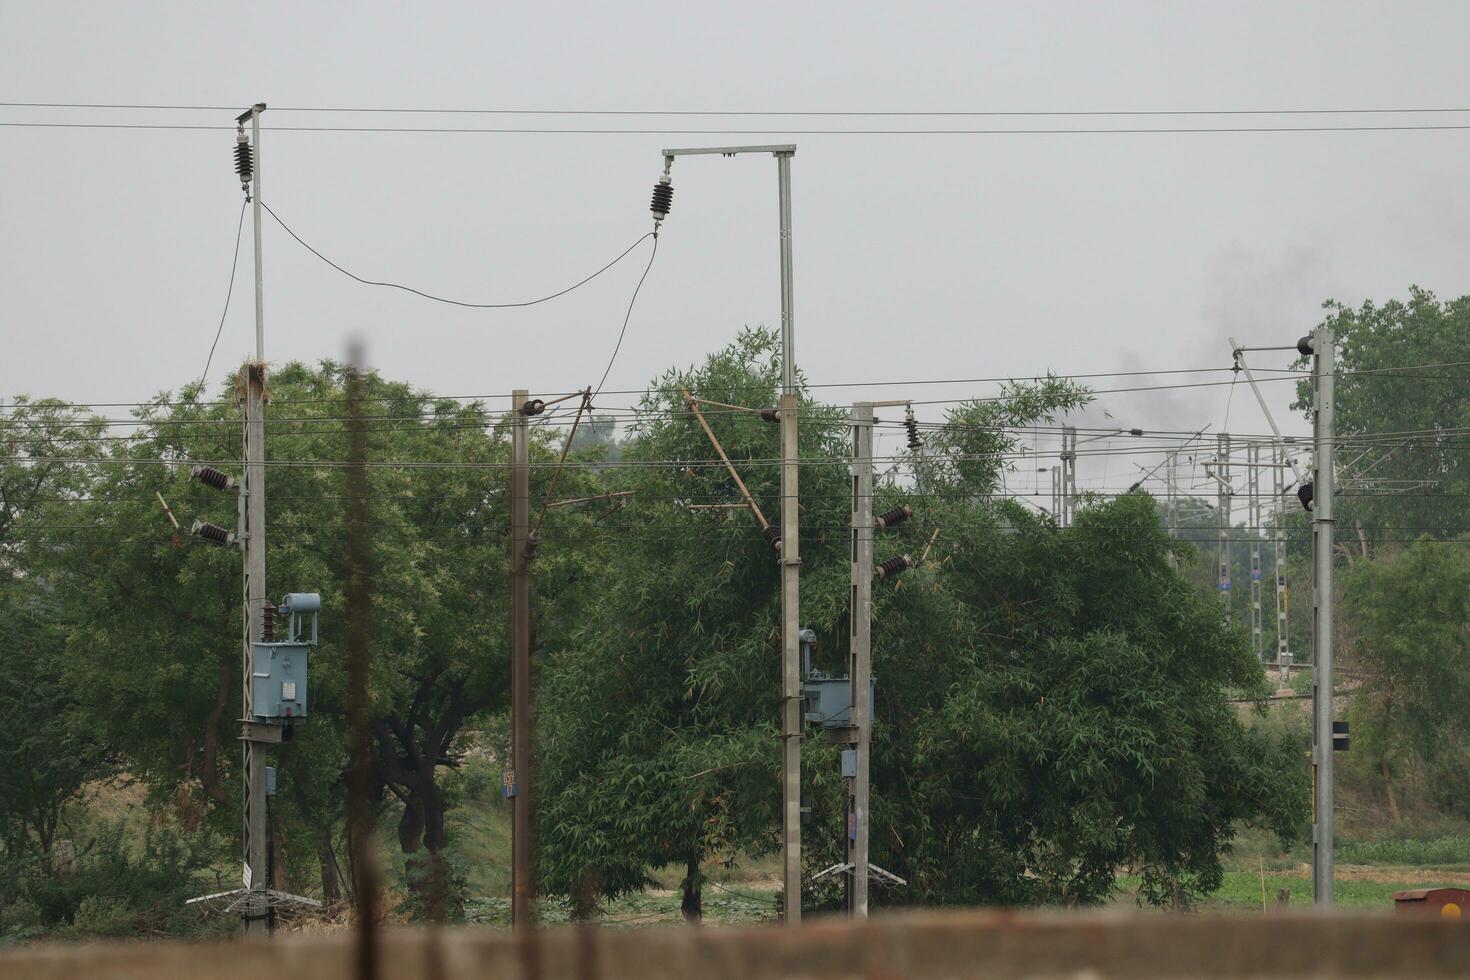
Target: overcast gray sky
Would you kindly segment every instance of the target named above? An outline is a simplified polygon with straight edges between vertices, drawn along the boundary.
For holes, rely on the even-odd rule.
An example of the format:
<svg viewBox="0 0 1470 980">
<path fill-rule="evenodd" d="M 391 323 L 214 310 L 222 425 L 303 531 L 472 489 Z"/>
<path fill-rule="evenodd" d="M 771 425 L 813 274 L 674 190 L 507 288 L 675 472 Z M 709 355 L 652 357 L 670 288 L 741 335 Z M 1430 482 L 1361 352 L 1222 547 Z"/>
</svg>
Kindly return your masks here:
<svg viewBox="0 0 1470 980">
<path fill-rule="evenodd" d="M 310 106 L 755 110 L 1049 110 L 1470 107 L 1470 3 L 905 3 L 579 4 L 25 3 L 0 4 L 0 91 L 5 101 Z M 1228 364 L 1227 335 L 1256 344 L 1290 343 L 1317 322 L 1321 300 L 1401 297 L 1414 282 L 1447 297 L 1467 292 L 1470 131 L 1242 134 L 794 136 L 794 263 L 798 363 L 814 383 L 1207 367 Z M 578 125 L 656 128 L 920 126 L 921 120 L 315 115 L 269 111 L 262 143 L 264 198 L 305 238 L 353 271 L 475 301 L 517 300 L 558 289 L 595 269 L 649 228 L 648 197 L 666 146 L 765 141 L 763 136 L 270 133 L 269 125 Z M 1 392 L 131 402 L 199 375 L 219 320 L 241 201 L 228 132 L 0 128 Z M 566 299 L 528 310 L 461 310 L 345 280 L 266 222 L 266 354 L 271 361 L 341 357 L 349 333 L 365 336 L 371 362 L 385 373 L 445 394 L 568 389 L 597 382 L 644 260 L 643 251 Z M 742 324 L 779 324 L 775 165 L 769 157 L 678 161 L 674 209 L 607 388 L 634 389 L 671 364 L 686 365 L 728 340 Z M 1224 421 L 1226 387 L 1104 398 L 1118 424 L 1186 428 Z M 969 127 L 1470 122 L 1463 114 L 1412 117 L 946 119 L 932 125 Z M 218 381 L 254 347 L 248 220 L 235 296 L 211 374 Z M 0 120 L 231 124 L 233 113 L 1 109 Z M 1243 389 L 1232 400 L 1230 428 L 1262 432 L 1260 411 Z M 887 389 L 882 396 L 948 397 L 989 387 Z"/>
</svg>

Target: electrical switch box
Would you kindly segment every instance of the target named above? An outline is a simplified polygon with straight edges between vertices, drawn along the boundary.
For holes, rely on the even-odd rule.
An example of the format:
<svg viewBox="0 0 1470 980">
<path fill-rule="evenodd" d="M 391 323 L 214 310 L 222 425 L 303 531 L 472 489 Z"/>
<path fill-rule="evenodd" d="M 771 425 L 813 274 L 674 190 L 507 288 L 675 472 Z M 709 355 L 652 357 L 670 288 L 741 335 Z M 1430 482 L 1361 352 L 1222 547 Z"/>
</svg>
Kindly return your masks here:
<svg viewBox="0 0 1470 980">
<path fill-rule="evenodd" d="M 805 717 L 808 722 L 829 729 L 839 729 L 851 726 L 851 685 L 848 677 L 827 677 L 813 670 L 802 683 L 802 692 L 805 703 Z M 869 703 L 872 706 L 875 693 L 875 679 L 870 678 Z"/>
<path fill-rule="evenodd" d="M 296 642 L 254 644 L 251 682 L 252 714 L 256 720 L 273 721 L 299 720 L 305 718 L 307 711 L 308 644 Z"/>
</svg>

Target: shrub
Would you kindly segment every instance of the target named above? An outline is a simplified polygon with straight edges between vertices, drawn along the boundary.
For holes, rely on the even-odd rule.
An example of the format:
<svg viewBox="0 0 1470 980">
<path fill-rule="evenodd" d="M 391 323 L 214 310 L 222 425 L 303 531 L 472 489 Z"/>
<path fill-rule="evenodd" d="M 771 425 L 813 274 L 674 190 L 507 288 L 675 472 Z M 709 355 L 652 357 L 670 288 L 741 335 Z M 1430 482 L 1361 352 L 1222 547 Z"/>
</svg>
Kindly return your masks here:
<svg viewBox="0 0 1470 980">
<path fill-rule="evenodd" d="M 75 914 L 74 927 L 80 935 L 115 937 L 134 935 L 138 932 L 138 915 L 124 899 L 111 896 L 90 895 L 82 899 Z"/>
<path fill-rule="evenodd" d="M 0 935 L 11 933 L 15 931 L 33 928 L 42 924 L 41 910 L 32 902 L 25 898 L 21 898 L 0 909 Z"/>
</svg>

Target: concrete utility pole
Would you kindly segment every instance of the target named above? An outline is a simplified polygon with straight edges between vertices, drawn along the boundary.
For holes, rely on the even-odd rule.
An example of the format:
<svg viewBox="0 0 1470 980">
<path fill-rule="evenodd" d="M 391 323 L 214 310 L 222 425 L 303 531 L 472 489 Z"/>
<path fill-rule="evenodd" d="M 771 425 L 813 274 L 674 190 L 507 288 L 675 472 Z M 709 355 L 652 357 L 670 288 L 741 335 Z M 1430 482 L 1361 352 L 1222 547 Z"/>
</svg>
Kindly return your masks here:
<svg viewBox="0 0 1470 980">
<path fill-rule="evenodd" d="M 781 706 L 783 750 L 782 801 L 783 874 L 785 923 L 796 926 L 801 921 L 801 740 L 804 734 L 801 685 L 798 476 L 799 458 L 794 319 L 790 162 L 797 149 L 793 144 L 663 149 L 666 175 L 675 157 L 693 155 L 717 155 L 727 157 L 750 153 L 771 154 L 777 161 L 778 189 L 782 355 L 782 394 L 779 405 L 781 452 L 780 488 L 781 506 L 779 531 L 782 601 Z"/>
<path fill-rule="evenodd" d="M 1077 444 L 1076 429 L 1071 426 L 1064 426 L 1062 432 L 1061 469 L 1060 473 L 1061 493 L 1060 510 L 1058 519 L 1061 526 L 1070 527 L 1075 517 L 1076 501 L 1076 448 Z"/>
<path fill-rule="evenodd" d="M 1218 546 L 1218 587 L 1226 621 L 1231 619 L 1230 601 L 1231 593 L 1231 555 L 1230 540 L 1233 498 L 1231 485 L 1230 463 L 1231 443 L 1229 433 L 1220 433 L 1217 437 L 1218 450 L 1216 471 L 1217 489 L 1217 515 L 1219 523 Z"/>
<path fill-rule="evenodd" d="M 1313 356 L 1313 420 L 1315 461 L 1311 500 L 1314 541 L 1313 726 L 1313 892 L 1317 907 L 1331 907 L 1334 902 L 1333 654 L 1333 611 L 1334 479 L 1335 350 L 1333 330 L 1324 324 L 1298 345 L 1302 353 Z"/>
<path fill-rule="evenodd" d="M 1247 444 L 1247 469 L 1248 521 L 1251 529 L 1250 546 L 1250 609 L 1253 650 L 1259 660 L 1264 663 L 1264 655 L 1262 599 L 1262 561 L 1261 534 L 1264 526 L 1262 499 L 1260 493 L 1260 442 L 1253 441 Z"/>
<path fill-rule="evenodd" d="M 846 860 L 851 868 L 847 906 L 854 917 L 865 918 L 868 913 L 870 811 L 869 800 L 870 744 L 872 712 L 871 697 L 871 608 L 874 561 L 873 468 L 872 464 L 874 405 L 870 402 L 858 402 L 851 412 L 853 458 L 851 474 L 853 487 L 851 525 L 852 539 L 850 633 L 850 670 L 852 750 L 855 764 L 848 782 L 849 801 L 844 830 Z"/>
<path fill-rule="evenodd" d="M 282 742 L 281 725 L 254 720 L 251 676 L 253 643 L 264 641 L 262 626 L 265 597 L 265 366 L 260 360 L 244 365 L 244 450 L 244 581 L 242 714 L 244 762 L 243 865 L 242 882 L 251 892 L 244 906 L 245 935 L 254 936 L 268 935 L 272 925 L 265 891 L 271 887 L 266 870 L 268 865 L 266 770 L 268 744 Z"/>
<path fill-rule="evenodd" d="M 1272 468 L 1273 532 L 1275 561 L 1277 636 L 1277 663 L 1281 688 L 1289 688 L 1292 656 L 1289 650 L 1288 629 L 1288 595 L 1286 573 L 1286 544 L 1284 536 L 1284 525 L 1281 519 L 1282 498 L 1284 490 L 1284 452 L 1280 441 L 1272 442 Z"/>
<path fill-rule="evenodd" d="M 530 588 L 529 567 L 531 546 L 529 502 L 529 431 L 525 408 L 530 399 L 528 390 L 514 390 L 512 397 L 511 539 L 511 658 L 512 692 L 512 760 L 504 791 L 512 800 L 512 925 L 521 932 L 533 927 L 531 857 L 530 726 Z"/>
<path fill-rule="evenodd" d="M 1062 499 L 1062 479 L 1060 466 L 1048 468 L 1051 481 L 1051 513 L 1060 528 L 1061 525 L 1063 504 Z"/>
<path fill-rule="evenodd" d="M 798 405 L 795 376 L 790 164 L 795 151 L 793 147 L 775 153 L 778 165 L 778 190 L 779 198 L 783 392 L 780 403 L 781 465 L 780 488 L 781 502 L 782 668 L 783 736 L 783 877 L 785 920 L 789 926 L 801 923 L 801 740 L 804 734 L 800 671 L 799 442 Z"/>
<path fill-rule="evenodd" d="M 282 741 L 281 725 L 255 722 L 252 707 L 252 650 L 254 642 L 261 642 L 266 591 L 265 476 L 265 382 L 261 208 L 260 115 L 267 107 L 261 102 L 236 118 L 241 124 L 248 117 L 251 123 L 253 171 L 251 176 L 254 225 L 255 324 L 256 345 L 254 362 L 244 365 L 244 505 L 243 509 L 244 585 L 242 692 L 243 787 L 242 882 L 251 892 L 244 904 L 244 931 L 247 936 L 267 936 L 273 928 L 266 891 L 272 885 L 267 876 L 268 854 L 266 783 L 267 745 Z"/>
</svg>

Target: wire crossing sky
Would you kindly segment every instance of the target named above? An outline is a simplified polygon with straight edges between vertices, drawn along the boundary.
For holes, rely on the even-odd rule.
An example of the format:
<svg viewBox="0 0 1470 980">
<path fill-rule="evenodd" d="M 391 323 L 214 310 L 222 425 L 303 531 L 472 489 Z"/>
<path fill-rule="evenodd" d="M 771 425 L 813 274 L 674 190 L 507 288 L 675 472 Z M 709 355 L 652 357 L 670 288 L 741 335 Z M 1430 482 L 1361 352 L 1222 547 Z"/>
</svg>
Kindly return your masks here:
<svg viewBox="0 0 1470 980">
<path fill-rule="evenodd" d="M 59 4 L 8 7 L 0 34 L 0 142 L 10 190 L 0 201 L 0 319 L 8 345 L 0 366 L 0 402 L 28 393 L 125 410 L 195 380 L 215 338 L 204 402 L 227 396 L 226 379 L 253 347 L 252 298 L 237 288 L 222 319 L 227 282 L 253 276 L 250 247 L 234 263 L 240 192 L 229 162 L 236 114 L 264 100 L 260 165 L 266 202 L 313 246 L 353 274 L 463 300 L 548 296 L 580 280 L 648 229 L 647 195 L 667 147 L 792 132 L 794 301 L 799 369 L 821 401 L 911 397 L 924 427 L 963 397 L 995 397 L 1000 379 L 1071 373 L 1103 394 L 1067 421 L 1098 432 L 1115 426 L 1188 432 L 1210 425 L 1264 434 L 1265 418 L 1231 373 L 1229 344 L 1290 345 L 1322 318 L 1322 301 L 1389 300 L 1417 283 L 1446 298 L 1470 292 L 1465 240 L 1470 198 L 1460 162 L 1470 155 L 1470 71 L 1459 41 L 1470 34 L 1470 7 L 1446 0 L 1404 10 L 1370 2 L 911 5 L 905 8 L 750 2 L 737 18 L 657 1 L 632 10 L 454 7 L 401 10 L 257 3 L 250 14 L 161 0 L 146 13 Z M 676 207 L 661 231 L 655 272 L 628 257 L 553 302 L 516 310 L 457 308 L 338 277 L 269 221 L 263 240 L 266 353 L 270 361 L 340 359 L 349 334 L 364 338 L 371 363 L 388 377 L 504 411 L 514 388 L 561 394 L 603 381 L 598 408 L 624 421 L 652 377 L 699 362 L 746 326 L 779 326 L 775 197 L 765 160 L 711 158 L 675 165 Z M 1304 436 L 1290 353 L 1248 355 L 1265 397 L 1283 430 Z M 1078 485 L 1116 486 L 1123 457 L 1083 457 Z M 901 447 L 902 434 L 878 431 L 880 456 Z M 1055 448 L 1055 434 L 1034 433 L 1038 455 Z M 1426 375 L 1464 376 L 1463 366 L 1427 368 Z"/>
</svg>

